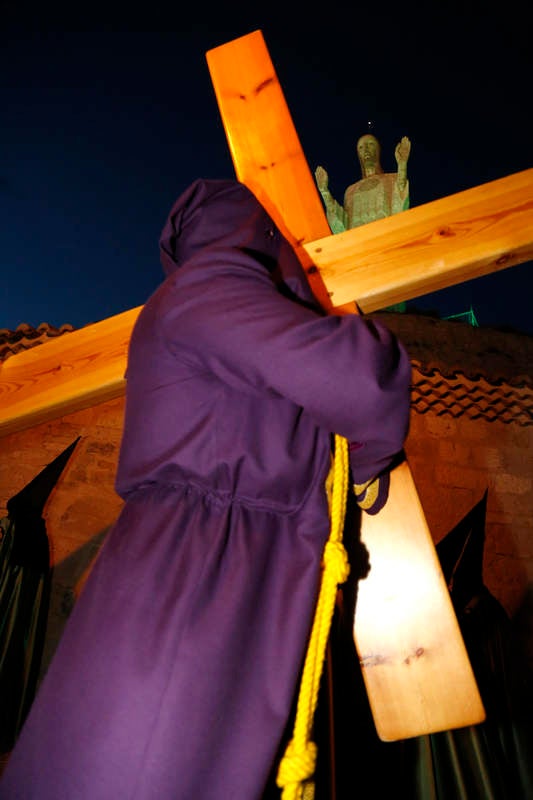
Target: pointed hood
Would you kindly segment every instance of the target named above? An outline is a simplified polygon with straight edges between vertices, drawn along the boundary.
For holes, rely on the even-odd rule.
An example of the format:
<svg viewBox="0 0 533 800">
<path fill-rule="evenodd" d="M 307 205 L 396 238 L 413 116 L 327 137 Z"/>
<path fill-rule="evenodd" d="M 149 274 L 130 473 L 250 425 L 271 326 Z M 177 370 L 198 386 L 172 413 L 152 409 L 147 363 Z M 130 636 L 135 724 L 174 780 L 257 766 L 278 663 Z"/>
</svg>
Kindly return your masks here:
<svg viewBox="0 0 533 800">
<path fill-rule="evenodd" d="M 73 451 L 80 438 L 79 436 L 69 446 L 44 468 L 20 491 L 8 500 L 7 507 L 10 518 L 16 518 L 17 515 L 22 514 L 27 517 L 41 517 L 46 503 Z"/>
<path fill-rule="evenodd" d="M 483 576 L 483 558 L 485 538 L 485 525 L 488 490 L 486 490 L 482 498 L 448 534 L 437 544 L 436 548 L 443 572 L 453 603 L 457 610 L 464 609 L 472 599 L 481 593 L 484 587 Z"/>
<path fill-rule="evenodd" d="M 243 184 L 234 180 L 212 180 L 198 179 L 180 195 L 171 210 L 160 237 L 160 256 L 165 275 L 169 276 L 200 252 L 217 251 L 223 249 L 237 249 L 251 255 L 271 273 L 278 284 L 282 283 L 302 301 L 317 305 L 297 256 L 270 216 L 249 189 Z"/>
<path fill-rule="evenodd" d="M 13 539 L 10 560 L 11 564 L 35 569 L 45 574 L 49 568 L 49 546 L 43 514 L 46 503 L 80 438 L 78 436 L 69 446 L 44 468 L 22 489 L 7 501 L 8 517 L 13 526 Z"/>
</svg>

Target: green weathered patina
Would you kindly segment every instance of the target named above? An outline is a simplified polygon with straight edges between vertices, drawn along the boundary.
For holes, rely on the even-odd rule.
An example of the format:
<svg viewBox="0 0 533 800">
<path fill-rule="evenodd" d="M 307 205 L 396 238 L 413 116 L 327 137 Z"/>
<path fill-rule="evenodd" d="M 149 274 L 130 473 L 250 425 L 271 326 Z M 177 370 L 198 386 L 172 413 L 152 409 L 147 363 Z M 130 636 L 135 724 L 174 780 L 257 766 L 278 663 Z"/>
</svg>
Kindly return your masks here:
<svg viewBox="0 0 533 800">
<path fill-rule="evenodd" d="M 381 147 L 376 137 L 371 134 L 365 134 L 357 141 L 357 152 L 363 177 L 358 181 L 348 186 L 345 192 L 343 206 L 334 198 L 329 189 L 328 173 L 322 166 L 318 166 L 315 171 L 316 182 L 325 206 L 328 223 L 333 233 L 339 233 L 400 212 L 409 208 L 409 182 L 407 176 L 407 162 L 410 154 L 411 144 L 409 138 L 404 136 L 395 148 L 395 156 L 398 169 L 396 173 L 384 173 L 381 164 Z M 405 302 L 390 307 L 390 310 L 405 311 Z"/>
<path fill-rule="evenodd" d="M 339 204 L 330 192 L 328 174 L 322 166 L 318 166 L 315 171 L 316 182 L 325 205 L 329 225 L 335 234 L 399 212 L 409 208 L 409 182 L 407 178 L 407 162 L 410 154 L 411 144 L 407 137 L 403 137 L 396 147 L 395 156 L 398 168 L 397 173 L 384 173 L 381 164 L 381 149 L 377 138 L 371 134 L 365 134 L 357 141 L 357 150 L 363 178 L 347 187 L 344 196 L 344 205 Z"/>
</svg>

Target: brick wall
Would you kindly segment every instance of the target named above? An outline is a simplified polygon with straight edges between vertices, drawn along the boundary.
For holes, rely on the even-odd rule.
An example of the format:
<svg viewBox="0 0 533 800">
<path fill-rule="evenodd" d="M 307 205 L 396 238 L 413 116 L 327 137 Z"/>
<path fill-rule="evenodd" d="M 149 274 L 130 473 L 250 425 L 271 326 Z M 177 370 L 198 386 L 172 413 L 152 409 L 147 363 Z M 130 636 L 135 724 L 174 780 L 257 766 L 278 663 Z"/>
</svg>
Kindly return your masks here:
<svg viewBox="0 0 533 800">
<path fill-rule="evenodd" d="M 484 555 L 484 582 L 512 617 L 518 613 L 527 597 L 528 588 L 533 581 L 533 426 L 517 429 L 512 424 L 438 416 L 432 413 L 423 414 L 411 414 L 411 427 L 406 446 L 407 455 L 433 538 L 437 542 L 479 501 L 488 488 L 485 550 Z"/>
</svg>

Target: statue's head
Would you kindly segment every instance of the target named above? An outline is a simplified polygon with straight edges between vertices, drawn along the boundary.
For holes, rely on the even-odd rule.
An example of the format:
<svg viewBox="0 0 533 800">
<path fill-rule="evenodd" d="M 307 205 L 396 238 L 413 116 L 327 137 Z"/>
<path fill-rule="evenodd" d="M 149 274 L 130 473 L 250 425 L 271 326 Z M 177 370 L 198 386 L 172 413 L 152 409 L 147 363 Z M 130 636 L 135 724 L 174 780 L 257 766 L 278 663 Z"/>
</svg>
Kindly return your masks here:
<svg viewBox="0 0 533 800">
<path fill-rule="evenodd" d="M 383 172 L 380 160 L 381 150 L 380 145 L 376 137 L 371 134 L 365 134 L 358 139 L 357 146 L 357 152 L 363 176 L 366 177 L 373 174 Z"/>
</svg>

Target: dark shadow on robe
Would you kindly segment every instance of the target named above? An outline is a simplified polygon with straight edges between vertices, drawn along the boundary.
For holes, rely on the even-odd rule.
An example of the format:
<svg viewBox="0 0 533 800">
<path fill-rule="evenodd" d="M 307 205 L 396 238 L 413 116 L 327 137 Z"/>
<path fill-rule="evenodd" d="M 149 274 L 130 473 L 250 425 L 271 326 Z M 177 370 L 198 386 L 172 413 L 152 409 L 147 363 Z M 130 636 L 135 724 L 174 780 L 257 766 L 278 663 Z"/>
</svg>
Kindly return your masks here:
<svg viewBox="0 0 533 800">
<path fill-rule="evenodd" d="M 51 586 L 51 577 L 49 545 L 45 522 L 42 516 L 45 504 L 78 441 L 79 437 L 7 503 L 8 516 L 1 520 L 0 559 L 0 753 L 8 753 L 13 746 L 35 696 L 44 644 Z"/>
</svg>

